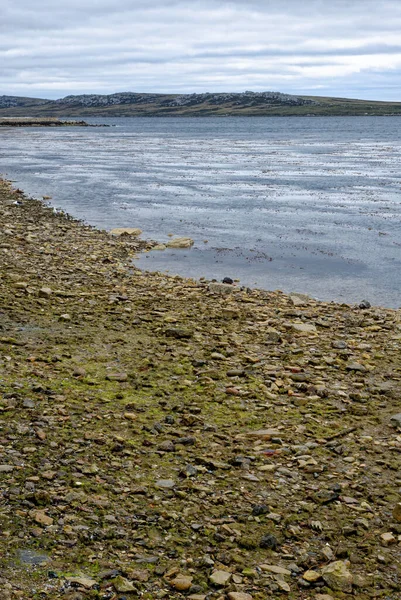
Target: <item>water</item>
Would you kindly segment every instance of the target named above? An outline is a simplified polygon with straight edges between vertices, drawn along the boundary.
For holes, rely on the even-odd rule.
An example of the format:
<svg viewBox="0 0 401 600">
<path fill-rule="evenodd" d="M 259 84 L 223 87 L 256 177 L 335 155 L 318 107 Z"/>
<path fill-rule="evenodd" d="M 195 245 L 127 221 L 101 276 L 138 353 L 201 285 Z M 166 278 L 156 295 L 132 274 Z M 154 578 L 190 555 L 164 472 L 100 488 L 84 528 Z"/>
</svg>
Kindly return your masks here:
<svg viewBox="0 0 401 600">
<path fill-rule="evenodd" d="M 35 196 L 51 195 L 54 205 L 100 228 L 140 227 L 147 238 L 166 241 L 169 233 L 192 237 L 196 242 L 192 249 L 148 253 L 136 262 L 141 268 L 191 276 L 221 279 L 226 276 L 237 278 L 246 286 L 304 292 L 321 299 L 354 302 L 366 299 L 375 304 L 400 307 L 401 228 L 401 119 L 395 117 L 293 118 L 152 118 L 88 119 L 92 123 L 106 122 L 115 126 L 110 128 L 66 129 L 20 129 L 0 130 L 0 173 L 16 181 L 16 185 Z"/>
</svg>

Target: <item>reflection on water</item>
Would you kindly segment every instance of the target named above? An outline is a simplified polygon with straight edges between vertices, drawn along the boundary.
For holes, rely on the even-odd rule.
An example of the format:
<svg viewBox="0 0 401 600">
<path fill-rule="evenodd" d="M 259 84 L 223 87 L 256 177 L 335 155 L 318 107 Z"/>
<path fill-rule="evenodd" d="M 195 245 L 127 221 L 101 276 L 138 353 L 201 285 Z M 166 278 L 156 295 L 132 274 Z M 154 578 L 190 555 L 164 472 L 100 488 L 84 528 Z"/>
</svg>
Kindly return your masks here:
<svg viewBox="0 0 401 600">
<path fill-rule="evenodd" d="M 16 180 L 19 186 L 35 196 L 51 195 L 53 204 L 101 228 L 140 226 L 146 237 L 166 241 L 169 233 L 193 237 L 196 245 L 190 250 L 149 253 L 138 261 L 139 266 L 151 270 L 163 270 L 195 277 L 220 278 L 227 276 L 240 279 L 243 284 L 271 289 L 306 292 L 321 298 L 355 302 L 365 297 L 373 303 L 400 307 L 401 222 L 401 120 L 397 118 L 178 118 L 102 119 L 115 126 L 108 128 L 78 129 L 34 129 L 2 130 L 0 137 L 0 172 Z"/>
</svg>

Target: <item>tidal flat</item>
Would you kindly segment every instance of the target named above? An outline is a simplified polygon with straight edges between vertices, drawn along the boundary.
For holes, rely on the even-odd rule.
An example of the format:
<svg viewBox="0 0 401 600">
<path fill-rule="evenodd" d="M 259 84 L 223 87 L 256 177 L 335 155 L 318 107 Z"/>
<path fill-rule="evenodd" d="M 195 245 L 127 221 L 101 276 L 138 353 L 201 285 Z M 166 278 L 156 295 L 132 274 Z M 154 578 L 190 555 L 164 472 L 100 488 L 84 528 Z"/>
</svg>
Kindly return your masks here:
<svg viewBox="0 0 401 600">
<path fill-rule="evenodd" d="M 195 245 L 186 252 L 153 252 L 141 255 L 137 264 L 143 269 L 206 279 L 230 277 L 249 287 L 306 293 L 322 300 L 353 303 L 366 299 L 372 304 L 398 308 L 401 302 L 399 276 L 401 268 L 401 192 L 399 166 L 401 158 L 401 121 L 398 117 L 268 118 L 205 118 L 200 119 L 180 118 L 138 118 L 88 119 L 89 124 L 110 124 L 105 128 L 52 128 L 0 130 L 0 157 L 2 173 L 32 196 L 52 196 L 53 205 L 102 229 L 121 227 L 142 228 L 144 238 L 165 242 L 169 233 L 192 238 Z"/>
<path fill-rule="evenodd" d="M 230 600 L 376 598 L 397 599 L 401 590 L 399 563 L 401 536 L 400 474 L 401 432 L 401 311 L 374 306 L 317 301 L 305 295 L 247 289 L 234 285 L 142 272 L 131 264 L 134 256 L 153 245 L 128 235 L 115 237 L 25 195 L 3 180 L 0 184 L 0 370 L 0 475 L 1 597 L 58 600 L 157 598 L 225 599 Z"/>
</svg>

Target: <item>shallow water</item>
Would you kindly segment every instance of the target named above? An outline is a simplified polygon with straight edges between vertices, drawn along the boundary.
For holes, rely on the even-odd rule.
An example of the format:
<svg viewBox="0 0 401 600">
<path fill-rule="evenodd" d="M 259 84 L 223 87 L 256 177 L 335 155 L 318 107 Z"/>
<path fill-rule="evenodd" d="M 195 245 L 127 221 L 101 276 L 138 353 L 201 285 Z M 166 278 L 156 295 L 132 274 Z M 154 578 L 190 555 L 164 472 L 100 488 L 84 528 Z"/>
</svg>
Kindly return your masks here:
<svg viewBox="0 0 401 600">
<path fill-rule="evenodd" d="M 169 233 L 193 237 L 195 242 L 193 249 L 148 253 L 136 262 L 142 268 L 211 279 L 236 278 L 248 286 L 308 293 L 318 298 L 354 302 L 367 298 L 371 303 L 400 307 L 401 228 L 401 119 L 394 117 L 294 118 L 155 118 L 87 119 L 92 122 L 105 122 L 115 125 L 111 128 L 65 129 L 13 129 L 0 131 L 0 173 L 16 181 L 17 185 L 34 196 L 50 195 L 54 205 L 100 228 L 141 226 L 145 237 L 166 241 Z"/>
</svg>

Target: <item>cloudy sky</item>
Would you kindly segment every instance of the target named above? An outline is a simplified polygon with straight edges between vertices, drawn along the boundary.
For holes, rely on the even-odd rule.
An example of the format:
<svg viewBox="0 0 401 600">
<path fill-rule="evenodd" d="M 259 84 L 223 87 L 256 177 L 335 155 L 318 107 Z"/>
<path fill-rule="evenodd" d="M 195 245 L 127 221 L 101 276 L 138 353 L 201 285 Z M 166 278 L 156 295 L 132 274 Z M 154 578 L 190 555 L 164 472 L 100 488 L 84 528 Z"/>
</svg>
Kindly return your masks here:
<svg viewBox="0 0 401 600">
<path fill-rule="evenodd" d="M 186 93 L 208 91 L 279 91 L 296 94 L 331 95 L 347 97 L 401 101 L 401 0 L 185 0 L 18 0 L 0 0 L 0 94 L 53 98 L 82 93 L 110 93 L 121 91 Z"/>
</svg>

